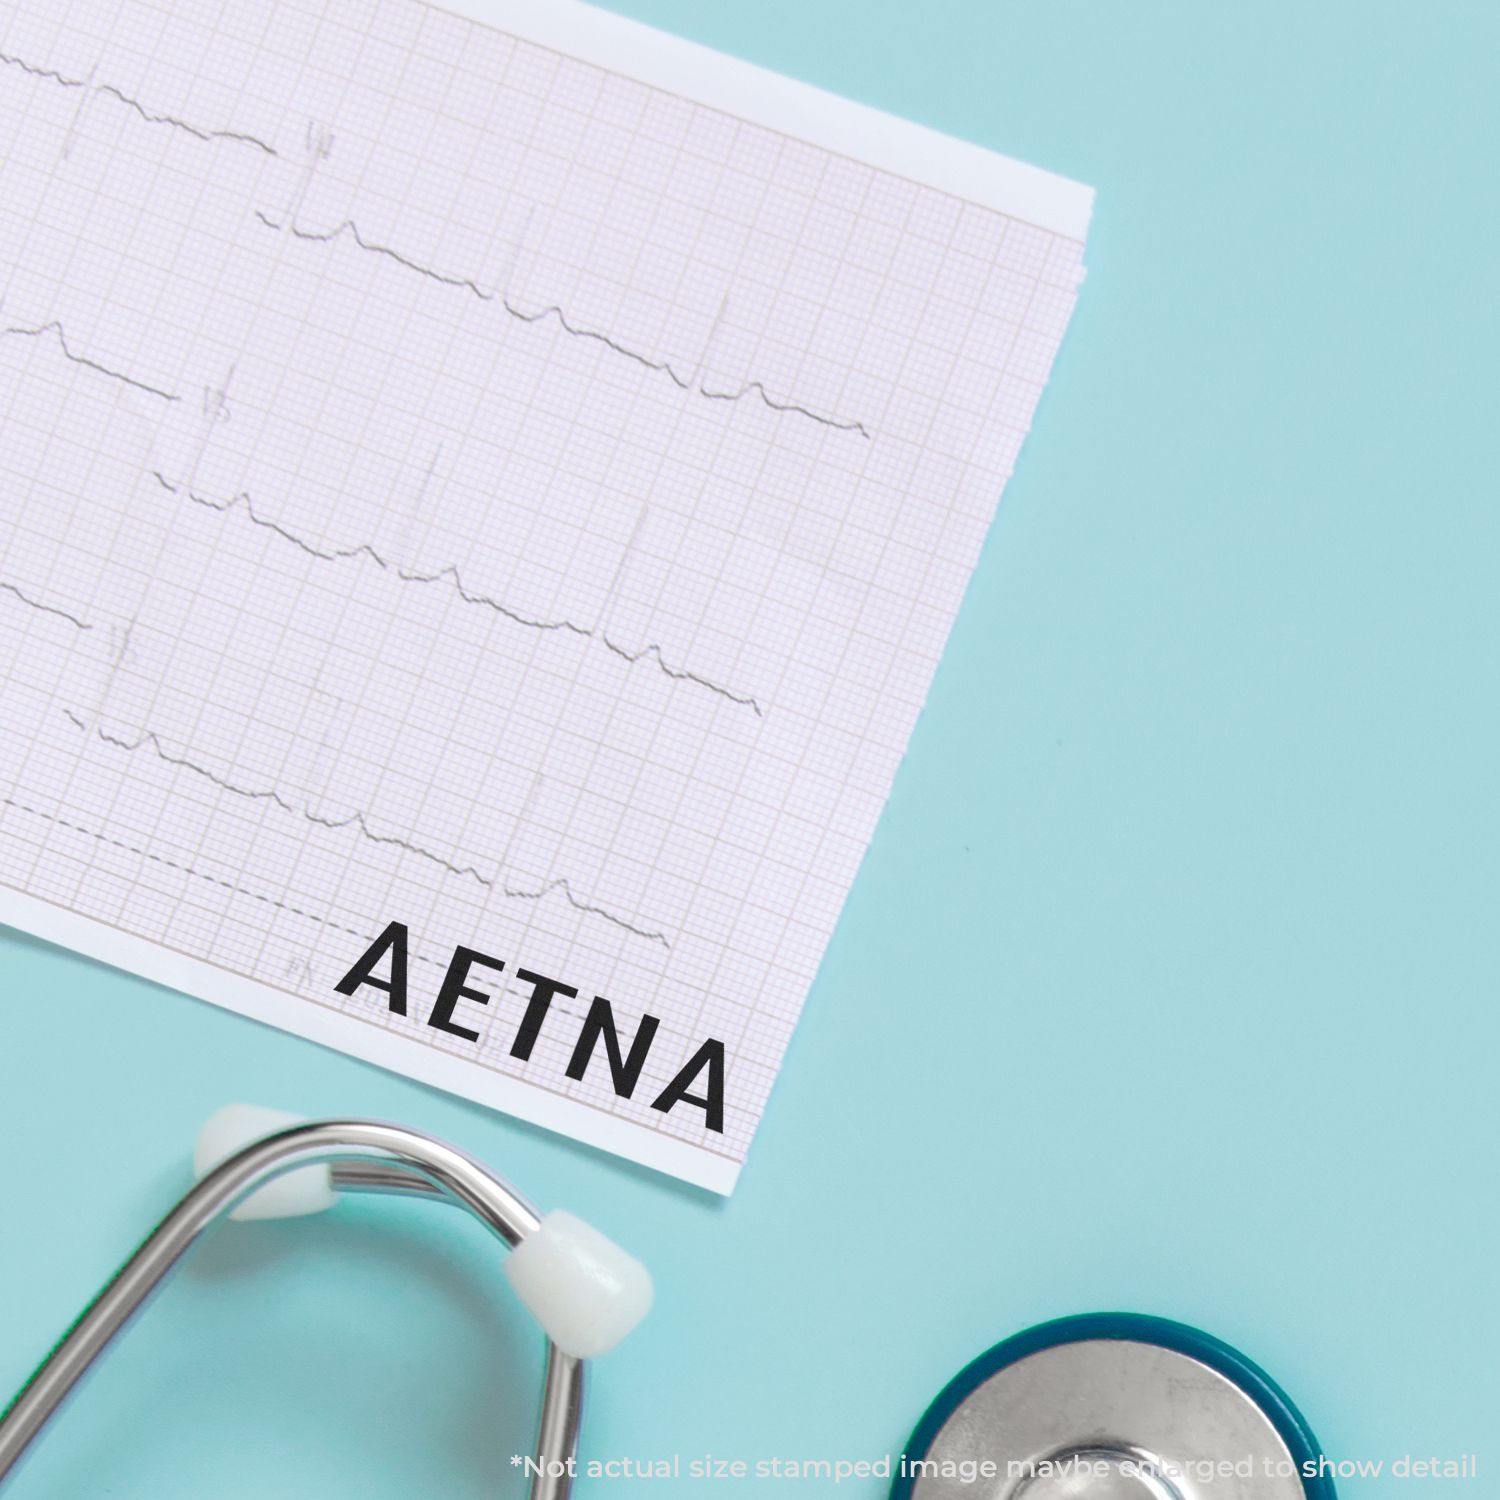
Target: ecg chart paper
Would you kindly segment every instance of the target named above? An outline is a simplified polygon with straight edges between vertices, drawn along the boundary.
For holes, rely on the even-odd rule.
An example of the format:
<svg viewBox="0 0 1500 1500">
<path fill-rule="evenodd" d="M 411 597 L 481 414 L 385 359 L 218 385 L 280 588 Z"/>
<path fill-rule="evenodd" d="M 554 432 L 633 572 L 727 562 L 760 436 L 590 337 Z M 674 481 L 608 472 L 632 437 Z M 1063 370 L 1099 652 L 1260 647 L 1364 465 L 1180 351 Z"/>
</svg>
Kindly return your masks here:
<svg viewBox="0 0 1500 1500">
<path fill-rule="evenodd" d="M 0 919 L 140 974 L 724 1193 L 733 1187 L 816 967 L 866 848 L 1076 298 L 1091 190 L 571 3 L 491 5 L 488 26 L 406 0 L 36 0 L 0 8 Z"/>
</svg>

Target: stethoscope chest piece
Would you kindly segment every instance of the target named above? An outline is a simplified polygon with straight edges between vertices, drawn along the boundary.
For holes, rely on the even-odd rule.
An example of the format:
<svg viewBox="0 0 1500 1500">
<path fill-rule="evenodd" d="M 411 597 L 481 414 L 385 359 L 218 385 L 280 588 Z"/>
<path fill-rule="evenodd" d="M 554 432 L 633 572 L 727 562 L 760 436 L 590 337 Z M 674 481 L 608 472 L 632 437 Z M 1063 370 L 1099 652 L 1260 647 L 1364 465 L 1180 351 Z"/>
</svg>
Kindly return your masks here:
<svg viewBox="0 0 1500 1500">
<path fill-rule="evenodd" d="M 1317 1442 L 1296 1409 L 1265 1373 L 1227 1345 L 1185 1325 L 1135 1314 L 1102 1314 L 1058 1320 L 1014 1336 L 971 1363 L 940 1394 L 912 1436 L 892 1494 L 897 1500 L 1150 1500 L 1333 1500 L 1333 1486 L 1320 1470 Z"/>
</svg>

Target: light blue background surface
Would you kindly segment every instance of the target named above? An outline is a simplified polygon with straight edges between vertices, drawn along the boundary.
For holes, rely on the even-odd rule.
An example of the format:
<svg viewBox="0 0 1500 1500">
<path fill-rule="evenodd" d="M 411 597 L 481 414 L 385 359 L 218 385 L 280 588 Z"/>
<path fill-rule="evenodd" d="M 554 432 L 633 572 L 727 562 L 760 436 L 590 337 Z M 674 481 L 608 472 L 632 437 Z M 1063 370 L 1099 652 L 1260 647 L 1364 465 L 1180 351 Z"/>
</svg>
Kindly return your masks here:
<svg viewBox="0 0 1500 1500">
<path fill-rule="evenodd" d="M 640 18 L 1095 184 L 1101 191 L 1080 308 L 877 837 L 832 945 L 738 1193 L 726 1203 L 13 934 L 0 941 L 0 1115 L 9 1143 L 0 1249 L 0 1387 L 14 1387 L 180 1184 L 199 1119 L 226 1099 L 391 1117 L 440 1133 L 619 1235 L 658 1273 L 659 1307 L 637 1338 L 598 1368 L 585 1454 L 870 1457 L 897 1450 L 929 1398 L 969 1356 L 1030 1321 L 1103 1306 L 1153 1311 L 1211 1328 L 1273 1370 L 1339 1457 L 1480 1451 L 1489 1476 L 1475 1485 L 1347 1484 L 1344 1494 L 1500 1494 L 1497 1104 L 1500 835 L 1500 519 L 1496 498 L 1496 8 L 1490 4 L 1168 4 L 633 0 Z M 364 1202 L 317 1221 L 228 1230 L 197 1257 L 82 1393 L 15 1485 L 16 1500 L 472 1496 L 519 1491 L 505 1457 L 529 1444 L 536 1351 L 480 1236 L 420 1206 Z"/>
</svg>

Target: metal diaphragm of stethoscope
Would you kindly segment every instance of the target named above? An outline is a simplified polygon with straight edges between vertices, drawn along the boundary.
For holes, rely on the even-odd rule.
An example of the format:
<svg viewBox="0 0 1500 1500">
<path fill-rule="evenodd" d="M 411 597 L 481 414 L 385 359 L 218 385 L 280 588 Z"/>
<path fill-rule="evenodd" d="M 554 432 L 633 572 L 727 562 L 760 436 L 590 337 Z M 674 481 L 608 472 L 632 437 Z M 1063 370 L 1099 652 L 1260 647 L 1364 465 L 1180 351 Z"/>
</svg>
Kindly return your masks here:
<svg viewBox="0 0 1500 1500">
<path fill-rule="evenodd" d="M 1190 1500 L 1336 1500 L 1332 1478 L 1312 1431 L 1285 1393 L 1261 1369 L 1232 1347 L 1188 1325 L 1136 1314 L 1108 1313 L 1058 1319 L 1014 1335 L 968 1364 L 940 1393 L 910 1437 L 890 1500 Z"/>
<path fill-rule="evenodd" d="M 1334 1488 L 1312 1433 L 1288 1398 L 1257 1366 L 1219 1340 L 1180 1324 L 1128 1313 L 1059 1319 L 1011 1337 L 971 1363 L 942 1390 L 912 1435 L 894 1478 L 891 1500 L 1261 1500 L 1334 1500 Z M 638 1262 L 582 1221 L 560 1211 L 541 1217 L 507 1184 L 457 1149 L 407 1128 L 361 1120 L 304 1121 L 272 1111 L 230 1105 L 205 1125 L 194 1161 L 200 1179 L 158 1225 L 58 1343 L 0 1419 L 0 1484 L 4 1483 L 69 1392 L 203 1232 L 219 1219 L 289 1217 L 321 1211 L 345 1191 L 414 1195 L 465 1207 L 510 1248 L 506 1276 L 549 1337 L 531 1500 L 564 1500 L 570 1494 L 584 1394 L 584 1361 L 612 1349 L 644 1316 L 652 1301 L 651 1277 Z"/>
</svg>

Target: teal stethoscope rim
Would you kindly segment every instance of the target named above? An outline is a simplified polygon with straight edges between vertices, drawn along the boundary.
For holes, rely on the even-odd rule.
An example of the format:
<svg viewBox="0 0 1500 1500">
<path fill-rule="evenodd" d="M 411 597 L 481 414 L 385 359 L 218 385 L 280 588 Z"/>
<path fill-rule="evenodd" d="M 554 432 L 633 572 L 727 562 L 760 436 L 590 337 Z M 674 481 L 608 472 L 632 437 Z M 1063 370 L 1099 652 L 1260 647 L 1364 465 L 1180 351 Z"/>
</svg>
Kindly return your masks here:
<svg viewBox="0 0 1500 1500">
<path fill-rule="evenodd" d="M 1321 1470 L 1322 1449 L 1302 1414 L 1270 1376 L 1235 1348 L 1194 1327 L 1150 1315 L 1125 1313 L 1097 1313 L 1065 1317 L 1033 1326 L 997 1344 L 961 1370 L 934 1399 L 908 1441 L 903 1457 L 906 1461 L 892 1484 L 891 1500 L 910 1500 L 916 1477 L 906 1472 L 910 1460 L 923 1458 L 949 1417 L 980 1385 L 1000 1369 L 1040 1350 L 1084 1340 L 1115 1339 L 1155 1344 L 1197 1360 L 1223 1375 L 1252 1398 L 1271 1422 L 1298 1467 L 1307 1500 L 1337 1500 L 1332 1478 Z"/>
</svg>

